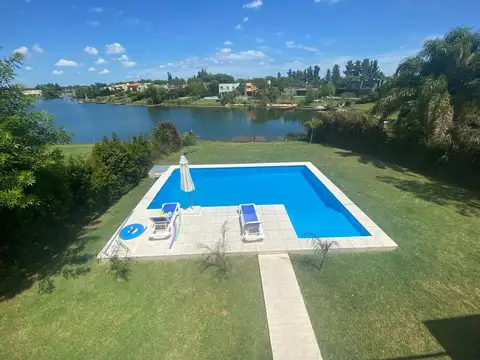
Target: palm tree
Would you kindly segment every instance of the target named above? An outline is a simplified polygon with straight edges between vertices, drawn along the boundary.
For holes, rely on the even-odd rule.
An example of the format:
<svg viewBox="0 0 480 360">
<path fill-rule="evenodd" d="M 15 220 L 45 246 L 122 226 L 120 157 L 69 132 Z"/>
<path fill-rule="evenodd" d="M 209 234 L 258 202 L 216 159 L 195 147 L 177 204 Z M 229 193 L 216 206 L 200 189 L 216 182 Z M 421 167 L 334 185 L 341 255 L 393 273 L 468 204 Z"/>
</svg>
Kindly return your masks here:
<svg viewBox="0 0 480 360">
<path fill-rule="evenodd" d="M 312 118 L 312 120 L 305 121 L 303 124 L 307 129 L 310 133 L 310 144 L 312 144 L 314 134 L 314 130 L 317 128 L 320 128 L 323 124 L 323 122 L 322 121 L 318 119 Z"/>
<path fill-rule="evenodd" d="M 399 65 L 396 72 L 389 82 L 380 90 L 381 98 L 372 110 L 374 114 L 380 115 L 383 119 L 395 112 L 399 112 L 397 120 L 404 129 L 415 132 L 428 141 L 437 141 L 446 142 L 450 141 L 452 131 L 465 125 L 472 113 L 478 111 L 480 88 L 480 33 L 467 28 L 457 28 L 446 34 L 444 38 L 429 40 L 424 43 L 423 50 L 416 55 L 406 59 Z"/>
</svg>

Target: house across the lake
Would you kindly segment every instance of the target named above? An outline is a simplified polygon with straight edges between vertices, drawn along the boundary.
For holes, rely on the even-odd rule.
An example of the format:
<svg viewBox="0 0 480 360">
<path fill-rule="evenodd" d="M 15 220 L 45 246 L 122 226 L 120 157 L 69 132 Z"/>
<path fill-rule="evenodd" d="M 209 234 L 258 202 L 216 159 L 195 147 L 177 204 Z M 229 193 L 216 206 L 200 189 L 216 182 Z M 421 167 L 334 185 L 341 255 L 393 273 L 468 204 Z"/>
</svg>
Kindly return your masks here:
<svg viewBox="0 0 480 360">
<path fill-rule="evenodd" d="M 24 90 L 21 92 L 25 95 L 38 96 L 42 96 L 42 90 Z"/>
<path fill-rule="evenodd" d="M 250 97 L 256 97 L 258 92 L 258 88 L 253 84 L 249 82 L 247 82 L 245 83 L 244 92 L 245 96 Z"/>
<path fill-rule="evenodd" d="M 224 84 L 219 84 L 219 95 L 220 97 L 224 95 L 225 94 L 233 92 L 238 88 L 239 84 L 240 83 L 228 83 Z"/>
</svg>

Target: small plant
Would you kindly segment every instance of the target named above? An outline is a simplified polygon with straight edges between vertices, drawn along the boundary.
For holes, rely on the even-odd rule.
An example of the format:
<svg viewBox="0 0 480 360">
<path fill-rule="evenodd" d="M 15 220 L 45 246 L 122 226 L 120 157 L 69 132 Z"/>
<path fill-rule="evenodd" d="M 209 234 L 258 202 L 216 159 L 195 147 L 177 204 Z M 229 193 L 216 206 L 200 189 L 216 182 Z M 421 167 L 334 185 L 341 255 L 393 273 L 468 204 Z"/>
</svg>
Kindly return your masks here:
<svg viewBox="0 0 480 360">
<path fill-rule="evenodd" d="M 227 251 L 229 250 L 227 236 L 228 229 L 227 224 L 227 220 L 221 225 L 220 232 L 220 238 L 216 243 L 212 245 L 204 244 L 199 244 L 197 249 L 201 252 L 201 256 L 199 262 L 199 268 L 201 273 L 210 268 L 216 269 L 217 275 L 221 277 L 227 277 L 229 272 L 232 267 Z"/>
<path fill-rule="evenodd" d="M 309 235 L 313 235 L 310 240 L 312 247 L 314 251 L 314 258 L 313 262 L 306 258 L 306 261 L 315 266 L 318 271 L 322 271 L 325 267 L 329 251 L 333 247 L 338 246 L 337 242 L 333 240 L 319 237 L 313 234 L 307 234 Z"/>
<path fill-rule="evenodd" d="M 108 259 L 107 274 L 114 274 L 117 281 L 128 280 L 131 272 L 131 266 L 134 260 L 128 256 L 128 248 L 124 245 L 121 242 L 117 241 L 112 251 L 111 255 L 107 255 Z M 124 257 L 119 256 L 120 249 L 122 249 L 126 252 Z"/>
<path fill-rule="evenodd" d="M 52 293 L 55 287 L 53 280 L 50 278 L 49 277 L 42 279 L 38 284 L 38 293 L 43 294 L 48 294 Z"/>
<path fill-rule="evenodd" d="M 193 131 L 189 131 L 182 134 L 182 142 L 183 146 L 192 146 L 196 145 L 197 141 L 196 135 Z"/>
</svg>

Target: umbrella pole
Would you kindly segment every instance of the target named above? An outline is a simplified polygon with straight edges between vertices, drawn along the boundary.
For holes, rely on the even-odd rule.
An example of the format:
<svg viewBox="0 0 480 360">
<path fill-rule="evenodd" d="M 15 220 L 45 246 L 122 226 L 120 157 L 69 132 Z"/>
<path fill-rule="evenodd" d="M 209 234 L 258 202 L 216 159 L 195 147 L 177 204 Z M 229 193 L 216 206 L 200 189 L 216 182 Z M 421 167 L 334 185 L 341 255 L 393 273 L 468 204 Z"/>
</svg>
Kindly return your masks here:
<svg viewBox="0 0 480 360">
<path fill-rule="evenodd" d="M 192 192 L 190 192 L 190 199 L 191 207 L 193 207 L 194 203 L 193 205 L 193 201 Z"/>
</svg>

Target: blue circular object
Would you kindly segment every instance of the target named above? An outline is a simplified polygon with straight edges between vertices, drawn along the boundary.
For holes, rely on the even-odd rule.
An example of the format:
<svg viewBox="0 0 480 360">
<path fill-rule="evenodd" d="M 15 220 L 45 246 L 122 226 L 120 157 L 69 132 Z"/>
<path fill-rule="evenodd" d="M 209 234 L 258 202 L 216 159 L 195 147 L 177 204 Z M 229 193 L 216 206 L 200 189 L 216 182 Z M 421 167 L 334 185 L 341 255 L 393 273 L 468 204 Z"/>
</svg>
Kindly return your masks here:
<svg viewBox="0 0 480 360">
<path fill-rule="evenodd" d="M 120 234 L 120 238 L 124 240 L 131 240 L 139 236 L 144 233 L 145 229 L 145 227 L 141 224 L 136 223 L 134 224 L 127 225 L 121 229 Z"/>
</svg>

